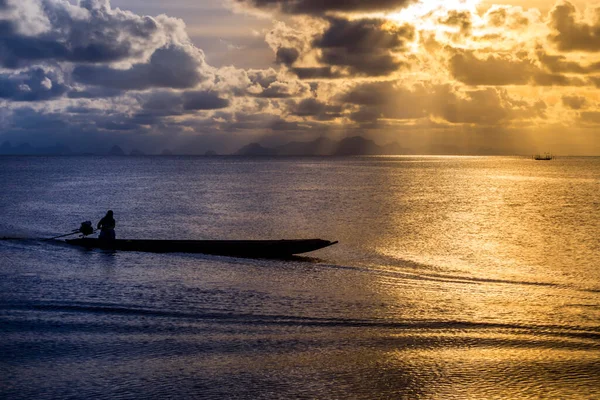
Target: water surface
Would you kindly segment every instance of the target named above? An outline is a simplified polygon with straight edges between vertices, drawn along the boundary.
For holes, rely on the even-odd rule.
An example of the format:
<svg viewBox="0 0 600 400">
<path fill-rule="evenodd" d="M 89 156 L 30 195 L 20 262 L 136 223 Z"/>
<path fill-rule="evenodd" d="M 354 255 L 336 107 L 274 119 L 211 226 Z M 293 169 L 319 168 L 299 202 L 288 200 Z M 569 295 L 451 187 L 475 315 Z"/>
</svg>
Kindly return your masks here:
<svg viewBox="0 0 600 400">
<path fill-rule="evenodd" d="M 207 157 L 0 157 L 0 236 L 20 239 L 0 241 L 0 395 L 4 398 L 146 398 L 151 397 L 254 398 L 458 398 L 596 398 L 600 380 L 600 158 L 565 158 L 547 162 L 507 157 L 261 158 Z M 341 243 L 296 260 L 256 260 L 198 255 L 89 251 L 39 239 L 71 231 L 88 218 L 96 223 L 109 207 L 115 211 L 118 237 L 162 239 L 245 239 L 322 238 Z"/>
</svg>

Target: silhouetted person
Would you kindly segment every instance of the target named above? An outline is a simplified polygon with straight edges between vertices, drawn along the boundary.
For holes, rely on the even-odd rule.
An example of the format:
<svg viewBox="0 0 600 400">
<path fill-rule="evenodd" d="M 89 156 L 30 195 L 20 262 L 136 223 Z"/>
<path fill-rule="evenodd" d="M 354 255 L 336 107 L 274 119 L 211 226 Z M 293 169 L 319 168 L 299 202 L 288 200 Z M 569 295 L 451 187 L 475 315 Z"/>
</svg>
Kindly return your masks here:
<svg viewBox="0 0 600 400">
<path fill-rule="evenodd" d="M 115 232 L 115 227 L 116 223 L 113 217 L 113 211 L 109 210 L 105 216 L 99 221 L 96 228 L 101 230 L 99 237 L 100 240 L 115 240 L 116 237 Z"/>
</svg>

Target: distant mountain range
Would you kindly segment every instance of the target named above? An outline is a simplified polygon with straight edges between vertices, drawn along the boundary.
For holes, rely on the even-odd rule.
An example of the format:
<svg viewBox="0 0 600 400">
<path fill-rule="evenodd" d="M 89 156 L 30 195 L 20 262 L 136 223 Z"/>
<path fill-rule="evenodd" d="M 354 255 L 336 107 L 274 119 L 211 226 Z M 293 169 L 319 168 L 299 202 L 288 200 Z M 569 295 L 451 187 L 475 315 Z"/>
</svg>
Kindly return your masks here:
<svg viewBox="0 0 600 400">
<path fill-rule="evenodd" d="M 65 155 L 80 156 L 144 156 L 148 154 L 136 148 L 132 149 L 129 153 L 125 152 L 120 146 L 116 145 L 106 149 L 90 152 L 80 152 L 72 151 L 68 146 L 61 144 L 57 144 L 53 146 L 43 147 L 35 147 L 28 143 L 25 143 L 14 146 L 7 140 L 0 145 L 0 155 L 30 155 L 53 156 Z M 168 156 L 175 155 L 170 149 L 165 149 L 158 155 Z M 209 150 L 202 154 L 205 156 L 214 156 L 218 155 L 215 151 Z"/>
<path fill-rule="evenodd" d="M 235 153 L 236 155 L 251 156 L 343 156 L 366 155 L 394 155 L 413 154 L 410 150 L 402 147 L 396 141 L 383 146 L 378 145 L 373 141 L 359 136 L 355 136 L 336 141 L 322 137 L 309 142 L 292 142 L 279 146 L 271 148 L 262 146 L 258 143 L 252 143 L 243 147 Z"/>
<path fill-rule="evenodd" d="M 412 152 L 395 142 L 390 143 L 384 146 L 380 146 L 373 141 L 359 136 L 355 136 L 336 141 L 323 137 L 307 142 L 294 141 L 275 147 L 265 147 L 258 143 L 252 143 L 239 149 L 234 155 L 253 156 L 341 156 L 364 155 L 393 155 L 412 154 Z M 46 147 L 35 147 L 27 143 L 13 146 L 10 142 L 6 141 L 0 145 L 0 155 L 79 155 L 142 156 L 147 154 L 137 149 L 132 149 L 128 154 L 120 146 L 116 145 L 106 149 L 92 152 L 74 152 L 67 146 L 62 144 Z M 217 156 L 216 152 L 209 150 L 202 154 L 208 156 Z M 165 149 L 159 154 L 164 155 L 174 155 L 170 150 Z"/>
<path fill-rule="evenodd" d="M 116 145 L 107 150 L 95 152 L 73 152 L 68 146 L 61 144 L 57 144 L 53 146 L 43 147 L 35 147 L 28 143 L 24 143 L 16 146 L 13 146 L 10 142 L 6 141 L 0 145 L 0 155 L 48 155 L 99 155 L 122 156 L 128 155 L 120 146 Z M 145 155 L 145 153 L 137 149 L 132 149 L 129 155 L 134 156 L 140 156 Z"/>
</svg>

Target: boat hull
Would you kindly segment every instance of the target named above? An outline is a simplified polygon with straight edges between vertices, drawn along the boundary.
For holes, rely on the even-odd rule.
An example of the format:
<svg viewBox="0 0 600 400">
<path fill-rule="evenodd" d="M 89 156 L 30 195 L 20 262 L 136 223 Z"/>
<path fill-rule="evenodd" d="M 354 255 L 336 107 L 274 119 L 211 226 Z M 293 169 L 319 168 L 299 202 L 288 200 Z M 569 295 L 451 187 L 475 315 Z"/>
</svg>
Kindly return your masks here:
<svg viewBox="0 0 600 400">
<path fill-rule="evenodd" d="M 281 258 L 310 252 L 330 246 L 337 243 L 320 239 L 290 240 L 254 240 L 250 241 L 234 240 L 210 240 L 196 241 L 174 240 L 129 240 L 119 239 L 112 241 L 106 241 L 93 238 L 67 239 L 66 243 L 87 248 L 94 248 L 111 250 L 162 253 L 195 253 L 238 257 L 261 258 Z"/>
</svg>

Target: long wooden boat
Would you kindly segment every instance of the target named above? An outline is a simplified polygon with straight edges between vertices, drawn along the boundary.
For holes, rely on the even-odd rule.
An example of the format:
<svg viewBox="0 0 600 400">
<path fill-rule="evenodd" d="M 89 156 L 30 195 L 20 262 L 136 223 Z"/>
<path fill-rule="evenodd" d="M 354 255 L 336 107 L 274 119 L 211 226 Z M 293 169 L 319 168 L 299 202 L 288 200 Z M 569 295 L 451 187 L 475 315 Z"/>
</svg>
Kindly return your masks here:
<svg viewBox="0 0 600 400">
<path fill-rule="evenodd" d="M 129 240 L 119 239 L 111 241 L 100 240 L 95 238 L 66 239 L 66 243 L 87 248 L 93 248 L 124 251 L 131 251 L 161 253 L 170 253 L 174 252 L 185 253 L 198 253 L 214 255 L 253 258 L 283 258 L 318 250 L 339 243 L 320 239 L 282 240 L 162 240 Z"/>
</svg>

